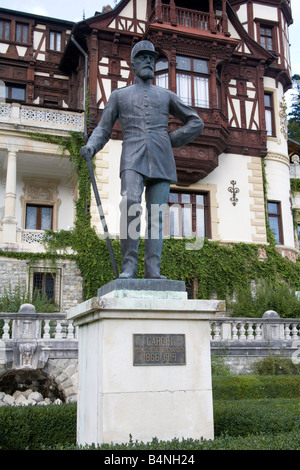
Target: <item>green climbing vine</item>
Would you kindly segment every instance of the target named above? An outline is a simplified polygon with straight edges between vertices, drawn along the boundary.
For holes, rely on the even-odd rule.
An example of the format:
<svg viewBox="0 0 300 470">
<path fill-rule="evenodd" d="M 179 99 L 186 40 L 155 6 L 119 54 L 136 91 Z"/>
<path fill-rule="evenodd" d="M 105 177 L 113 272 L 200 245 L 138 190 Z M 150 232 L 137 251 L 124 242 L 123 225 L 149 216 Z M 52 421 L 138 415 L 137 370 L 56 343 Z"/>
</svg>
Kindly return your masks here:
<svg viewBox="0 0 300 470">
<path fill-rule="evenodd" d="M 198 298 L 207 299 L 215 296 L 220 299 L 226 299 L 242 288 L 248 288 L 253 280 L 257 281 L 264 280 L 274 284 L 282 281 L 289 285 L 293 290 L 300 290 L 300 266 L 299 261 L 295 263 L 283 257 L 276 251 L 273 234 L 268 230 L 269 246 L 260 246 L 252 244 L 239 243 L 228 245 L 213 241 L 205 240 L 203 247 L 199 250 L 188 250 L 186 239 L 166 239 L 164 243 L 161 272 L 170 279 L 182 280 L 189 284 L 195 281 L 198 286 L 196 294 Z M 98 236 L 90 223 L 90 215 L 88 209 L 91 199 L 91 188 L 89 176 L 85 161 L 80 156 L 80 148 L 84 143 L 83 136 L 78 133 L 73 133 L 68 137 L 56 137 L 38 134 L 31 134 L 30 138 L 51 142 L 60 146 L 63 154 L 68 152 L 78 184 L 78 197 L 76 205 L 76 218 L 73 230 L 62 230 L 57 232 L 46 231 L 45 238 L 46 253 L 30 255 L 26 253 L 1 252 L 1 256 L 9 256 L 19 258 L 27 258 L 31 256 L 33 260 L 40 258 L 52 260 L 65 257 L 75 259 L 83 279 L 84 299 L 97 295 L 97 289 L 114 278 L 109 256 L 105 240 Z M 118 240 L 111 240 L 117 263 L 120 269 L 121 261 L 120 245 Z M 143 264 L 144 240 L 140 242 L 138 277 L 143 277 Z M 265 171 L 263 165 L 264 184 L 266 189 Z M 68 247 L 72 248 L 73 255 L 68 254 Z"/>
<path fill-rule="evenodd" d="M 276 244 L 274 235 L 270 227 L 268 213 L 268 196 L 267 198 L 268 190 L 268 184 L 266 174 L 266 164 L 264 159 L 261 159 L 262 168 L 263 188 L 264 197 L 265 213 L 266 228 L 267 236 L 267 240 L 269 244 L 275 247 L 275 243 Z"/>
<path fill-rule="evenodd" d="M 300 179 L 298 178 L 292 178 L 290 181 L 291 187 L 291 191 L 293 195 L 297 192 L 300 192 Z"/>
</svg>

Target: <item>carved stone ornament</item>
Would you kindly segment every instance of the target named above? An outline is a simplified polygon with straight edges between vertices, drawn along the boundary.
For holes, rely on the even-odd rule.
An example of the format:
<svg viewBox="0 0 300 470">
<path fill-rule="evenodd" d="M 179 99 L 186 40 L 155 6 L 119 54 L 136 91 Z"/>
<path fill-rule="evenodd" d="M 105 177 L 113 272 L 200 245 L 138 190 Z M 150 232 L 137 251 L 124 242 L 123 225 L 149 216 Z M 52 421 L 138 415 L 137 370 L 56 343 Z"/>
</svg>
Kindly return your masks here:
<svg viewBox="0 0 300 470">
<path fill-rule="evenodd" d="M 36 344 L 34 343 L 24 343 L 19 345 L 20 357 L 20 366 L 23 368 L 32 368 L 33 364 L 33 359 L 34 353 L 36 349 Z"/>
</svg>

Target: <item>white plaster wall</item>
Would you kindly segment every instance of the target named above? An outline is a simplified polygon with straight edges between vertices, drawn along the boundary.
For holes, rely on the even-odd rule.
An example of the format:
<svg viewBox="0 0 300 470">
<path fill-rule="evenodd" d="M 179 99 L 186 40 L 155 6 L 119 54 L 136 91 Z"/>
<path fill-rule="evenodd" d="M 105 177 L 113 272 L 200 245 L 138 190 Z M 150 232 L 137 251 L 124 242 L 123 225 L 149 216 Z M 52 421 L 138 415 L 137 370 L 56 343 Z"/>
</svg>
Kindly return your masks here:
<svg viewBox="0 0 300 470">
<path fill-rule="evenodd" d="M 278 21 L 278 11 L 276 6 L 274 6 L 264 5 L 260 3 L 253 3 L 253 6 L 254 18 L 260 18 L 267 19 L 270 21 Z"/>
<path fill-rule="evenodd" d="M 66 230 L 74 226 L 75 214 L 75 205 L 73 188 L 69 186 L 69 181 L 63 180 L 58 186 L 58 197 L 61 202 L 60 206 L 58 210 L 58 230 Z"/>
<path fill-rule="evenodd" d="M 266 176 L 268 185 L 267 190 L 267 194 L 268 200 L 281 201 L 282 220 L 284 241 L 284 245 L 290 247 L 294 247 L 294 231 L 291 211 L 290 192 L 290 187 L 289 168 L 287 164 L 271 156 L 272 160 L 266 159 Z"/>
<path fill-rule="evenodd" d="M 247 22 L 248 18 L 247 11 L 247 5 L 245 4 L 243 5 L 241 5 L 236 13 L 241 23 L 243 23 Z"/>
<path fill-rule="evenodd" d="M 280 201 L 281 203 L 283 232 L 284 236 L 284 245 L 290 247 L 294 247 L 294 233 L 292 216 L 291 212 L 290 195 L 290 179 L 289 168 L 288 145 L 287 141 L 282 129 L 283 122 L 280 116 L 280 104 L 283 100 L 284 94 L 282 85 L 279 82 L 277 88 L 274 79 L 266 77 L 264 79 L 264 90 L 273 92 L 274 102 L 274 111 L 276 131 L 276 137 L 268 137 L 267 142 L 268 154 L 265 159 L 266 164 L 267 190 L 267 194 L 268 200 Z"/>
<path fill-rule="evenodd" d="M 284 155 L 288 156 L 288 145 L 287 140 L 285 136 L 282 131 L 282 123 L 280 116 L 281 109 L 280 105 L 283 101 L 284 95 L 283 87 L 279 82 L 277 87 L 275 81 L 273 78 L 264 77 L 264 90 L 273 93 L 274 107 L 274 112 L 276 131 L 276 137 L 268 137 L 267 147 L 269 152 L 270 151 L 281 153 Z"/>
<path fill-rule="evenodd" d="M 219 206 L 218 211 L 220 240 L 224 241 L 247 242 L 252 242 L 251 234 L 252 232 L 251 227 L 250 200 L 249 193 L 250 189 L 248 180 L 249 172 L 247 166 L 250 161 L 250 157 L 231 154 L 221 154 L 219 157 L 219 166 L 205 178 L 200 182 L 203 184 L 217 184 L 217 199 Z M 229 199 L 233 196 L 228 190 L 231 185 L 232 180 L 236 181 L 236 186 L 241 191 L 237 194 L 238 202 L 234 207 Z"/>
<path fill-rule="evenodd" d="M 133 1 L 131 0 L 123 9 L 120 13 L 120 16 L 128 18 L 133 18 Z"/>
<path fill-rule="evenodd" d="M 240 39 L 240 37 L 236 30 L 233 26 L 231 22 L 229 20 L 228 25 L 228 30 L 232 38 L 236 39 Z"/>
<path fill-rule="evenodd" d="M 75 208 L 74 195 L 73 188 L 69 186 L 70 182 L 66 180 L 62 180 L 58 185 L 58 198 L 61 202 L 58 209 L 58 230 L 66 230 L 74 225 L 75 212 Z M 21 199 L 24 194 L 24 185 L 23 175 L 17 174 L 16 196 L 16 216 L 18 227 L 24 229 L 22 225 L 22 214 Z M 45 175 L 40 177 L 45 179 Z M 0 202 L 0 212 L 2 205 Z"/>
<path fill-rule="evenodd" d="M 1 225 L 1 221 L 4 215 L 5 196 L 5 179 L 4 181 L 2 177 L 0 187 L 0 223 Z"/>
<path fill-rule="evenodd" d="M 109 196 L 108 200 L 103 202 L 106 212 L 107 222 L 110 233 L 119 235 L 119 218 L 120 220 L 119 206 L 121 197 L 120 196 L 120 192 L 121 188 L 119 172 L 120 168 L 120 160 L 122 149 L 122 142 L 117 140 L 110 140 L 108 144 L 109 152 L 107 157 L 109 162 L 108 175 L 108 183 L 107 187 Z"/>
<path fill-rule="evenodd" d="M 137 19 L 145 21 L 147 20 L 147 0 L 137 0 Z"/>
</svg>

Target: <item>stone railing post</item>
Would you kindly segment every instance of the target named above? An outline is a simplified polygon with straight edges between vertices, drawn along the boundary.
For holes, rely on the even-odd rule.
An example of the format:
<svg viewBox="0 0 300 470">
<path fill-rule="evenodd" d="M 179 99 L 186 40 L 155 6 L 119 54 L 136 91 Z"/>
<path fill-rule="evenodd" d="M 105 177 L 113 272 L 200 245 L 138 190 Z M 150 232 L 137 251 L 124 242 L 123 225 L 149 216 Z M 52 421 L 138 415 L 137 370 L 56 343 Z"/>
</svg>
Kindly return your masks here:
<svg viewBox="0 0 300 470">
<path fill-rule="evenodd" d="M 23 304 L 20 308 L 17 317 L 13 322 L 12 333 L 12 339 L 17 341 L 38 340 L 41 336 L 41 322 L 37 313 L 34 306 L 30 304 Z"/>
<path fill-rule="evenodd" d="M 284 340 L 284 324 L 277 320 L 280 320 L 280 317 L 278 313 L 274 311 L 270 310 L 264 313 L 262 318 L 265 320 L 263 324 L 263 334 L 264 340 L 269 341 L 277 341 Z"/>
</svg>

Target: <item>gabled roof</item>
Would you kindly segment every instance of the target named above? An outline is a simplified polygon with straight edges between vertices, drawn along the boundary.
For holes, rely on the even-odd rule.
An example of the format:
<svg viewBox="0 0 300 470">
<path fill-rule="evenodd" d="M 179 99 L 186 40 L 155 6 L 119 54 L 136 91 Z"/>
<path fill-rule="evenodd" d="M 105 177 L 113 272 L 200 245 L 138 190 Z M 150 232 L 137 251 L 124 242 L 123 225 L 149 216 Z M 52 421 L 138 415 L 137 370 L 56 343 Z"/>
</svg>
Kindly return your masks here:
<svg viewBox="0 0 300 470">
<path fill-rule="evenodd" d="M 75 24 L 73 28 L 72 33 L 83 49 L 87 49 L 84 41 L 84 36 L 89 34 L 94 29 L 102 30 L 108 28 L 114 18 L 118 17 L 122 10 L 133 0 L 121 0 L 115 8 L 101 13 L 95 12 L 94 16 L 83 20 Z M 237 32 L 240 37 L 250 51 L 253 59 L 259 60 L 263 60 L 266 64 L 270 64 L 276 61 L 276 56 L 269 52 L 250 36 L 241 23 L 237 15 L 228 0 L 227 1 L 227 11 L 228 19 Z M 71 40 L 67 45 L 61 62 L 61 66 L 64 71 L 68 71 L 73 65 L 77 64 L 78 51 Z M 203 30 L 203 37 L 206 33 Z"/>
<path fill-rule="evenodd" d="M 249 49 L 251 53 L 263 59 L 268 63 L 271 63 L 276 60 L 276 56 L 269 52 L 256 41 L 252 38 L 243 26 L 240 21 L 236 13 L 228 1 L 227 2 L 227 10 L 228 18 L 239 35 Z"/>
<path fill-rule="evenodd" d="M 69 29 L 72 29 L 75 24 L 73 21 L 64 20 L 35 14 L 9 9 L 1 8 L 0 6 L 0 13 L 5 15 L 12 16 L 18 16 L 30 20 L 34 19 L 35 21 L 43 23 L 48 22 L 52 24 L 55 23 L 65 27 Z"/>
</svg>

